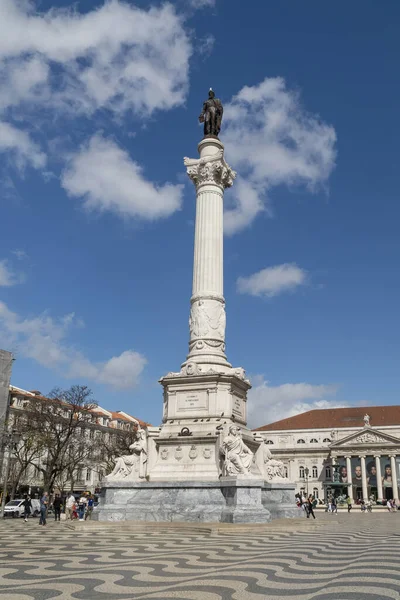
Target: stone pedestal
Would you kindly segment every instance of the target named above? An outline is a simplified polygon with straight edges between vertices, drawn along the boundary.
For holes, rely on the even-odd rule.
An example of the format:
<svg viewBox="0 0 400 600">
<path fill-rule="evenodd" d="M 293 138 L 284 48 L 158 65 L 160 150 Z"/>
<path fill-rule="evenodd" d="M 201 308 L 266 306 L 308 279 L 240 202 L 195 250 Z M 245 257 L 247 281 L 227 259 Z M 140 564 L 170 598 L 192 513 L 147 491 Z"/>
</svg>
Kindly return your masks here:
<svg viewBox="0 0 400 600">
<path fill-rule="evenodd" d="M 101 521 L 152 521 L 169 522 L 173 521 L 190 522 L 257 523 L 267 523 L 273 518 L 286 517 L 293 518 L 298 517 L 297 509 L 292 500 L 290 508 L 285 503 L 286 495 L 294 496 L 294 485 L 276 486 L 273 491 L 276 501 L 269 495 L 270 489 L 262 479 L 250 478 L 221 478 L 221 481 L 208 481 L 196 482 L 189 480 L 177 482 L 169 481 L 134 483 L 112 482 L 103 488 L 100 506 L 93 514 L 93 519 Z"/>
</svg>

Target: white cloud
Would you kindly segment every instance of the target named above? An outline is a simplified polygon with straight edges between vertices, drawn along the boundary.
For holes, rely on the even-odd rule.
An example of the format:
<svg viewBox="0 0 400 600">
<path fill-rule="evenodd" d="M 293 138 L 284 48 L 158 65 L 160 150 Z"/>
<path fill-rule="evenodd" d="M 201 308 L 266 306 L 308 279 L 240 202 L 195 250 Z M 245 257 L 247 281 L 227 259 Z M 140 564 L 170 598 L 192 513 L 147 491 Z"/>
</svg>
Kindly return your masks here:
<svg viewBox="0 0 400 600">
<path fill-rule="evenodd" d="M 216 5 L 216 0 L 189 0 L 190 5 L 194 8 L 196 9 L 200 9 L 208 7 L 212 7 Z"/>
<path fill-rule="evenodd" d="M 5 259 L 0 261 L 0 286 L 7 287 L 13 286 L 19 283 L 22 283 L 23 279 L 22 275 L 15 272 L 9 264 L 9 262 Z"/>
<path fill-rule="evenodd" d="M 336 135 L 334 129 L 320 120 L 318 116 L 308 114 L 300 104 L 298 94 L 287 89 L 283 78 L 267 78 L 257 86 L 244 86 L 225 108 L 223 138 L 226 148 L 227 158 L 241 175 L 233 189 L 233 204 L 225 213 L 225 230 L 229 235 L 251 224 L 257 215 L 268 207 L 268 194 L 272 188 L 284 184 L 288 186 L 304 185 L 312 192 L 325 185 L 335 165 L 335 147 Z"/>
<path fill-rule="evenodd" d="M 22 249 L 16 249 L 11 251 L 11 253 L 15 255 L 18 260 L 24 260 L 28 258 L 28 256 L 26 252 Z"/>
<path fill-rule="evenodd" d="M 62 177 L 62 185 L 71 196 L 84 198 L 84 206 L 88 209 L 115 212 L 124 217 L 137 217 L 149 220 L 165 217 L 180 209 L 182 201 L 183 185 L 173 185 L 169 183 L 157 186 L 145 179 L 141 167 L 135 162 L 131 160 L 127 152 L 119 147 L 116 143 L 99 135 L 95 135 L 77 154 L 73 155 L 67 168 Z"/>
<path fill-rule="evenodd" d="M 41 168 L 45 166 L 46 162 L 46 158 L 45 154 L 41 152 L 40 148 L 31 140 L 28 134 L 5 122 L 0 122 L 0 153 L 9 153 L 14 157 L 17 168 L 22 172 L 28 163 L 29 164 L 36 168 Z"/>
<path fill-rule="evenodd" d="M 45 313 L 34 318 L 24 318 L 9 309 L 6 304 L 0 301 L 0 347 L 17 347 L 16 353 L 34 360 L 43 366 L 61 372 L 65 377 L 74 378 L 82 378 L 106 384 L 121 389 L 128 389 L 134 387 L 147 362 L 144 356 L 132 350 L 128 350 L 104 362 L 92 362 L 79 351 L 69 344 L 66 339 L 72 326 L 79 326 L 79 322 L 72 313 L 58 319 L 54 319 Z"/>
<path fill-rule="evenodd" d="M 283 292 L 291 290 L 306 283 L 307 279 L 307 275 L 306 271 L 300 268 L 295 264 L 283 264 L 265 268 L 247 277 L 239 277 L 237 281 L 237 289 L 239 293 L 247 294 L 255 296 L 262 296 L 273 297 Z"/>
<path fill-rule="evenodd" d="M 337 390 L 336 386 L 328 385 L 314 385 L 306 383 L 288 383 L 278 386 L 271 386 L 262 376 L 258 376 L 253 379 L 254 387 L 249 391 L 248 398 L 248 413 L 249 427 L 259 427 L 304 412 L 315 409 L 336 408 L 346 406 L 346 403 L 341 402 L 334 400 L 327 400 L 325 396 L 331 396 L 335 394 Z"/>
<path fill-rule="evenodd" d="M 145 10 L 117 0 L 112 0 L 86 13 L 79 13 L 72 9 L 53 9 L 43 13 L 36 12 L 33 2 L 13 0 L 2 0 L 0 10 L 0 48 L 1 74 L 4 79 L 0 96 L 0 105 L 15 104 L 31 100 L 33 94 L 48 104 L 75 112 L 90 114 L 100 107 L 107 108 L 115 114 L 121 114 L 130 109 L 142 113 L 150 113 L 157 109 L 169 109 L 184 102 L 188 83 L 188 64 L 192 48 L 180 18 L 171 3 Z"/>
</svg>

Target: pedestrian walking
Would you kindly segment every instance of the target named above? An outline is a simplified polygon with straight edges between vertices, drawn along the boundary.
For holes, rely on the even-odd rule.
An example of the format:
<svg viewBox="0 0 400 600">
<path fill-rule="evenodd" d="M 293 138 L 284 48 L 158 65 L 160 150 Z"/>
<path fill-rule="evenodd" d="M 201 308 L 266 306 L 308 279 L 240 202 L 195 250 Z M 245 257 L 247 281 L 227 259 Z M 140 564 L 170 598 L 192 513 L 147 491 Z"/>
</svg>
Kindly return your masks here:
<svg viewBox="0 0 400 600">
<path fill-rule="evenodd" d="M 346 500 L 348 512 L 349 514 L 352 509 L 352 502 L 350 496 L 348 496 Z"/>
<path fill-rule="evenodd" d="M 79 520 L 82 521 L 84 520 L 85 512 L 87 504 L 87 499 L 83 493 L 79 500 L 78 504 L 78 508 Z"/>
<path fill-rule="evenodd" d="M 27 495 L 26 494 L 23 502 L 24 512 L 24 521 L 27 522 L 27 520 L 32 510 L 32 505 L 30 497 Z"/>
<path fill-rule="evenodd" d="M 332 513 L 336 513 L 337 515 L 337 502 L 335 498 L 333 497 L 331 500 L 331 509 Z"/>
<path fill-rule="evenodd" d="M 87 507 L 85 516 L 85 520 L 91 520 L 94 504 L 94 499 L 90 492 L 88 495 L 87 502 Z"/>
<path fill-rule="evenodd" d="M 62 500 L 59 494 L 56 494 L 56 495 L 53 502 L 53 506 L 55 521 L 60 521 L 61 510 L 62 504 Z"/>
<path fill-rule="evenodd" d="M 310 495 L 307 500 L 307 518 L 309 518 L 311 514 L 315 520 L 315 515 L 313 510 L 313 506 L 314 498 Z"/>
<path fill-rule="evenodd" d="M 46 521 L 48 504 L 48 493 L 44 492 L 43 496 L 41 497 L 40 504 L 40 516 L 39 525 L 46 525 Z"/>
<path fill-rule="evenodd" d="M 73 516 L 73 510 L 75 502 L 75 498 L 73 494 L 71 492 L 67 499 L 66 504 L 66 517 L 68 520 L 72 520 Z"/>
</svg>

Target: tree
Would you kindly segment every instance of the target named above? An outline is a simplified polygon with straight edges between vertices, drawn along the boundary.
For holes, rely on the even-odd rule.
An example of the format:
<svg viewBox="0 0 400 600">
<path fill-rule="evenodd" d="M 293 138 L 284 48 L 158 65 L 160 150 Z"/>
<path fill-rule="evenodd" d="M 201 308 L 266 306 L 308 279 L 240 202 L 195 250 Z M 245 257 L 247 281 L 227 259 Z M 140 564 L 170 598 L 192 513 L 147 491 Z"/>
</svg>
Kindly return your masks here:
<svg viewBox="0 0 400 600">
<path fill-rule="evenodd" d="M 31 464 L 35 464 L 42 473 L 44 490 L 51 492 L 57 479 L 62 479 L 64 473 L 76 468 L 78 464 L 87 460 L 93 451 L 91 440 L 87 440 L 86 433 L 96 421 L 92 411 L 98 406 L 92 398 L 92 391 L 85 386 L 75 385 L 65 390 L 57 388 L 50 393 L 48 398 L 37 396 L 30 398 L 27 408 L 21 438 L 31 438 L 35 443 L 36 455 L 42 458 L 37 462 L 32 459 Z"/>
</svg>

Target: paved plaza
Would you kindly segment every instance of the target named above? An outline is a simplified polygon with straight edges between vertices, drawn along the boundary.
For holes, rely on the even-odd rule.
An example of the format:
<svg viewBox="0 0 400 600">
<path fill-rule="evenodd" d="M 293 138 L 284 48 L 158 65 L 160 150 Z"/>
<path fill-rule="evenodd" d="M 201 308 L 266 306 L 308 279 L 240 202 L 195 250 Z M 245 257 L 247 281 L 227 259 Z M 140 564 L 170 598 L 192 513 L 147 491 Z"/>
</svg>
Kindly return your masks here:
<svg viewBox="0 0 400 600">
<path fill-rule="evenodd" d="M 400 514 L 379 513 L 365 514 L 354 513 L 333 515 L 319 513 L 316 520 L 299 519 L 275 522 L 264 526 L 246 526 L 171 524 L 134 524 L 122 523 L 102 525 L 78 523 L 73 527 L 50 520 L 44 529 L 33 518 L 27 523 L 20 519 L 0 521 L 0 598 L 6 600 L 58 599 L 107 600 L 142 599 L 163 600 L 172 598 L 182 600 L 373 600 L 400 599 Z"/>
</svg>

